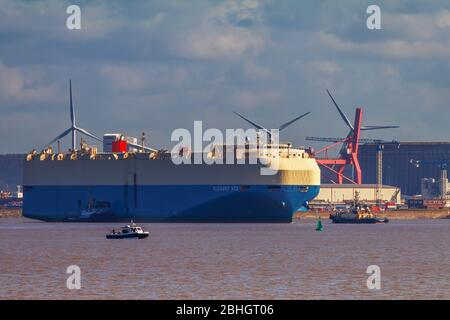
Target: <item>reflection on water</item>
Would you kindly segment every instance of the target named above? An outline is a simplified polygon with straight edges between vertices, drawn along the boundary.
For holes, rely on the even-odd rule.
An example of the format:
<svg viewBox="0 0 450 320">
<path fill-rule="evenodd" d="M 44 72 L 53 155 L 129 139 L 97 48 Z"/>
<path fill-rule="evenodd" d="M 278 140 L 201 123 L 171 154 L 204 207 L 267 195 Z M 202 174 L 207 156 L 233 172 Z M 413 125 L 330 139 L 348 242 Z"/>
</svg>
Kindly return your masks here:
<svg viewBox="0 0 450 320">
<path fill-rule="evenodd" d="M 104 235 L 117 224 L 46 223 L 23 219 L 6 219 L 0 219 L 0 299 L 38 298 L 43 299 L 74 299 L 99 298 L 128 299 L 298 299 L 340 298 L 389 299 L 409 298 L 416 299 L 450 299 L 450 220 L 395 221 L 384 225 L 334 225 L 324 222 L 324 232 L 315 232 L 315 221 L 299 221 L 293 224 L 143 224 L 150 233 L 149 239 L 107 240 Z M 81 290 L 69 290 L 66 286 L 66 267 L 77 264 L 81 269 Z M 368 290 L 366 268 L 370 265 L 378 265 L 381 269 L 381 291 Z"/>
</svg>

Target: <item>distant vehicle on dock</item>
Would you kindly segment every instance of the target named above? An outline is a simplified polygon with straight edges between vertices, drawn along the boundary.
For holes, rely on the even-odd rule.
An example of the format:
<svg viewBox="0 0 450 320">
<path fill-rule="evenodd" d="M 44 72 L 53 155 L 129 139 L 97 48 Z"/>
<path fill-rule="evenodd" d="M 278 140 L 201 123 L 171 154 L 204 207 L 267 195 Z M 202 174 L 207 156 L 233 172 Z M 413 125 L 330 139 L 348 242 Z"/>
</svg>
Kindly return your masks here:
<svg viewBox="0 0 450 320">
<path fill-rule="evenodd" d="M 143 231 L 143 229 L 132 222 L 130 225 L 127 225 L 121 228 L 121 230 L 116 232 L 113 228 L 111 233 L 107 234 L 106 237 L 108 239 L 115 239 L 134 238 L 143 239 L 148 237 L 149 236 L 149 232 L 147 231 Z"/>
<path fill-rule="evenodd" d="M 358 192 L 355 192 L 355 196 L 350 208 L 346 210 L 341 210 L 334 213 L 330 214 L 330 218 L 333 223 L 361 224 L 389 223 L 389 221 L 387 217 L 381 218 L 378 217 L 372 213 L 367 205 L 360 203 L 359 198 Z"/>
</svg>

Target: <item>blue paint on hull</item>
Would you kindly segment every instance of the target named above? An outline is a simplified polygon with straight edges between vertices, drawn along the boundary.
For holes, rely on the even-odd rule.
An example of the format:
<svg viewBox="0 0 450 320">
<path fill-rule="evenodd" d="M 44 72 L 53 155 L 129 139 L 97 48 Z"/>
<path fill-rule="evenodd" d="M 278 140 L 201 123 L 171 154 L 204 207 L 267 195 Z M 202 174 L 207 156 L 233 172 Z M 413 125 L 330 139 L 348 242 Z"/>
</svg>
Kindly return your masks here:
<svg viewBox="0 0 450 320">
<path fill-rule="evenodd" d="M 305 207 L 310 200 L 316 197 L 319 191 L 320 186 L 237 186 L 227 185 L 217 186 L 205 185 L 165 186 L 24 186 L 23 216 L 31 218 L 48 221 L 60 221 L 79 215 L 90 199 L 110 202 L 112 212 L 117 215 L 118 220 L 125 221 L 132 219 L 139 222 L 291 222 L 293 213 Z"/>
</svg>

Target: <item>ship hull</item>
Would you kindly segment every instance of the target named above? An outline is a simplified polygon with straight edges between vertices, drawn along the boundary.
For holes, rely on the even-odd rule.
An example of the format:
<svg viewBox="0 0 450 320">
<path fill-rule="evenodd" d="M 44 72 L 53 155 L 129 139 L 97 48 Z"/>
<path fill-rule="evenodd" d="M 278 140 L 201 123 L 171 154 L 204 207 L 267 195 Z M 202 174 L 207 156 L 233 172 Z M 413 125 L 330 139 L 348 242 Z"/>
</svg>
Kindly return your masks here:
<svg viewBox="0 0 450 320">
<path fill-rule="evenodd" d="M 302 209 L 319 193 L 320 179 L 320 171 L 314 159 L 300 158 L 280 159 L 277 171 L 269 175 L 261 174 L 266 165 L 259 164 L 174 164 L 170 158 L 152 160 L 145 154 L 138 154 L 125 159 L 116 159 L 111 155 L 106 154 L 94 160 L 87 158 L 68 160 L 33 159 L 24 163 L 24 191 L 23 216 L 48 221 L 77 221 L 84 209 L 98 202 L 108 202 L 108 208 L 114 215 L 113 221 L 127 221 L 131 219 L 142 222 L 291 222 L 294 212 Z"/>
<path fill-rule="evenodd" d="M 383 223 L 387 223 L 390 221 L 386 218 L 365 218 L 355 219 L 334 217 L 330 217 L 333 223 L 342 224 L 372 224 Z"/>
<path fill-rule="evenodd" d="M 309 200 L 314 198 L 319 192 L 319 186 L 266 186 L 258 185 L 245 187 L 230 185 L 213 186 L 209 185 L 157 186 L 39 186 L 25 186 L 24 205 L 23 211 L 25 217 L 47 221 L 84 221 L 75 219 L 81 210 L 85 199 L 100 199 L 111 203 L 111 210 L 114 215 L 101 220 L 105 222 L 122 221 L 155 222 L 291 222 L 293 213 L 306 207 Z"/>
</svg>

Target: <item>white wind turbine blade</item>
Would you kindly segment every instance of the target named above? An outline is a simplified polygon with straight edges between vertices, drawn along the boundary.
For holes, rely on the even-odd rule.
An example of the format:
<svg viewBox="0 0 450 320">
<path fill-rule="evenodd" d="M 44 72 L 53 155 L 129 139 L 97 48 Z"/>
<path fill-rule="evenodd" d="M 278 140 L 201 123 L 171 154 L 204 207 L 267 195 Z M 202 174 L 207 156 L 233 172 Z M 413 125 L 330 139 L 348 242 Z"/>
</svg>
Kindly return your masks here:
<svg viewBox="0 0 450 320">
<path fill-rule="evenodd" d="M 271 136 L 271 131 L 262 126 L 255 122 L 249 119 L 248 119 L 242 115 L 235 111 L 233 111 L 234 113 L 244 120 L 251 124 L 255 127 L 264 131 L 270 136 Z"/>
<path fill-rule="evenodd" d="M 90 133 L 84 129 L 77 127 L 75 127 L 74 130 L 76 130 L 100 142 L 103 142 L 103 140 L 93 134 Z"/>
<path fill-rule="evenodd" d="M 401 128 L 398 126 L 365 126 L 361 127 L 361 130 L 371 130 L 386 129 L 397 128 Z"/>
<path fill-rule="evenodd" d="M 72 127 L 74 127 L 76 126 L 75 121 L 75 115 L 72 96 L 72 91 L 71 80 L 69 80 L 70 98 L 70 115 L 71 119 Z"/>
<path fill-rule="evenodd" d="M 353 126 L 345 114 L 342 110 L 338 105 L 331 94 L 328 89 L 326 90 L 333 103 L 337 109 L 341 116 L 344 121 L 351 130 L 354 130 Z"/>
<path fill-rule="evenodd" d="M 47 146 L 51 146 L 50 145 L 58 140 L 59 140 L 71 132 L 72 128 L 69 128 L 48 143 Z"/>
<path fill-rule="evenodd" d="M 285 123 L 279 126 L 279 131 L 283 130 L 284 129 L 293 123 L 302 118 L 308 115 L 309 114 L 311 113 L 309 112 L 307 112 L 297 117 L 292 120 Z"/>
</svg>

